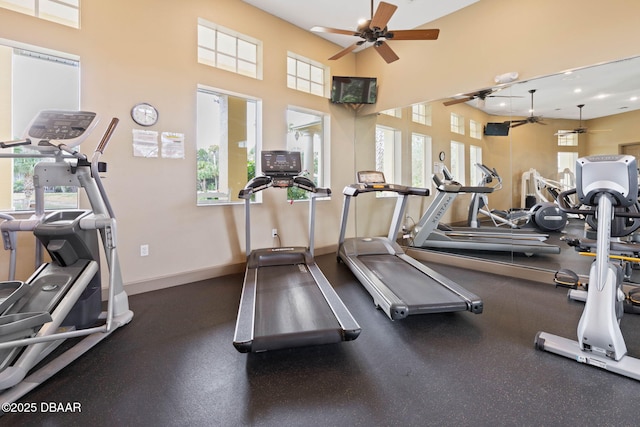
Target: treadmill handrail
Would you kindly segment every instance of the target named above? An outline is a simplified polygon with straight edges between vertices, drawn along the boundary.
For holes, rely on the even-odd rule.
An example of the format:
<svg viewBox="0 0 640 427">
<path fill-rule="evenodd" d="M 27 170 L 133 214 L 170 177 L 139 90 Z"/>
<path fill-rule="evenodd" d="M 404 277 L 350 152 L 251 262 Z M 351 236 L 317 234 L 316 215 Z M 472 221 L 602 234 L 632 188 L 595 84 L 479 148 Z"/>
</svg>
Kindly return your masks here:
<svg viewBox="0 0 640 427">
<path fill-rule="evenodd" d="M 449 193 L 492 193 L 495 189 L 494 187 L 480 186 L 464 186 L 456 181 L 442 181 L 435 173 L 432 177 L 438 191 Z"/>
<path fill-rule="evenodd" d="M 412 187 L 402 185 L 386 183 L 371 183 L 367 184 L 361 183 L 351 184 L 345 187 L 343 191 L 343 195 L 356 197 L 359 193 L 380 192 L 386 192 L 384 191 L 394 192 L 398 194 L 406 195 L 429 196 L 430 190 L 426 188 Z"/>
</svg>

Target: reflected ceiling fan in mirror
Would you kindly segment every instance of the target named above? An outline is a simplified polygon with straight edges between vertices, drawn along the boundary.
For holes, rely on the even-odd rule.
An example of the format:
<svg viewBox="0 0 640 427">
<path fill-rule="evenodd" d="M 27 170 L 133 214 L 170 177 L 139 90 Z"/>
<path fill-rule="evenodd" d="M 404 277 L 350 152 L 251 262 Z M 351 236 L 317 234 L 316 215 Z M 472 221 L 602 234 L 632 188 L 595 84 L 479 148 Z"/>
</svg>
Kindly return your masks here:
<svg viewBox="0 0 640 427">
<path fill-rule="evenodd" d="M 588 129 L 582 125 L 582 109 L 586 104 L 581 104 L 576 106 L 580 109 L 579 120 L 579 124 L 578 128 L 571 130 L 560 130 L 554 135 L 559 136 L 574 134 L 580 134 L 587 133 Z M 601 130 L 592 130 L 588 133 L 597 132 L 602 132 L 611 131 L 611 129 L 605 129 Z"/>
<path fill-rule="evenodd" d="M 456 98 L 443 102 L 443 105 L 449 106 L 470 101 L 476 99 L 479 101 L 484 101 L 488 98 L 520 98 L 520 96 L 508 96 L 494 95 L 492 94 L 499 91 L 505 88 L 498 88 L 494 89 L 490 88 L 489 89 L 485 89 L 474 92 L 462 94 L 460 98 Z"/>
<path fill-rule="evenodd" d="M 371 0 L 371 19 L 360 23 L 355 31 L 337 29 L 319 26 L 314 26 L 310 31 L 347 35 L 359 37 L 363 39 L 351 45 L 329 58 L 329 60 L 336 60 L 346 55 L 365 43 L 373 43 L 374 48 L 387 63 L 393 62 L 400 59 L 385 40 L 436 40 L 439 35 L 439 29 L 426 29 L 398 30 L 392 31 L 388 30 L 387 25 L 393 14 L 394 14 L 398 6 L 382 1 L 380 1 L 374 15 L 373 8 L 373 0 Z"/>
<path fill-rule="evenodd" d="M 546 125 L 546 123 L 542 122 L 542 116 L 534 116 L 534 111 L 533 96 L 537 89 L 532 89 L 528 91 L 531 95 L 531 101 L 530 116 L 525 119 L 517 120 L 511 120 L 504 123 L 510 123 L 510 127 L 512 128 L 524 125 L 530 123 L 535 123 L 543 125 Z"/>
</svg>

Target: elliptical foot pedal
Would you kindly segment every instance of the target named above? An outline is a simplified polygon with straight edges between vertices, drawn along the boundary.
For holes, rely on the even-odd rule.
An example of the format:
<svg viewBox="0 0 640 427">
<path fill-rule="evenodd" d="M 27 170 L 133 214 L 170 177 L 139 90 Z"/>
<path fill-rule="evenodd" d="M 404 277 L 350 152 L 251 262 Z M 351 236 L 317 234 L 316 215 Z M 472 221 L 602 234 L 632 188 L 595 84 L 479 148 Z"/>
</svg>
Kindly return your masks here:
<svg viewBox="0 0 640 427">
<path fill-rule="evenodd" d="M 577 289 L 581 284 L 578 275 L 573 271 L 569 269 L 560 269 L 555 273 L 554 278 L 554 282 L 556 287 L 561 287 L 573 289 Z"/>
</svg>

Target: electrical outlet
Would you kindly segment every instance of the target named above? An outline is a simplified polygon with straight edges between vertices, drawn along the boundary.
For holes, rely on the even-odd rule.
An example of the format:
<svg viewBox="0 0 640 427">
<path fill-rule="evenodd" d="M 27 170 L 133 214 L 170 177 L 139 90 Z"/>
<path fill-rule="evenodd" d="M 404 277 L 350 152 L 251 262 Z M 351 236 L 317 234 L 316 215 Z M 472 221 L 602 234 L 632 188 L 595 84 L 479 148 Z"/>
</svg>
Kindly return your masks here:
<svg viewBox="0 0 640 427">
<path fill-rule="evenodd" d="M 144 244 L 140 246 L 140 256 L 148 256 L 149 254 L 149 246 L 148 244 Z"/>
<path fill-rule="evenodd" d="M 272 231 L 272 237 L 274 237 L 274 238 L 278 236 L 278 230 L 275 228 L 273 228 Z"/>
</svg>

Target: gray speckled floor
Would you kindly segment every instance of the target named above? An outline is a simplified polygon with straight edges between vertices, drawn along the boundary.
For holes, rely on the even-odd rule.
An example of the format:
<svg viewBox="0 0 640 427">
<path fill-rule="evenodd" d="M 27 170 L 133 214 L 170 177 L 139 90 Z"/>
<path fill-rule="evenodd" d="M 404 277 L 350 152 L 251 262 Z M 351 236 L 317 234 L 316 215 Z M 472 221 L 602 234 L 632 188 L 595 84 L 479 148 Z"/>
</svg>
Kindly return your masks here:
<svg viewBox="0 0 640 427">
<path fill-rule="evenodd" d="M 413 316 L 394 323 L 374 307 L 370 297 L 345 266 L 336 262 L 334 255 L 319 256 L 318 263 L 363 329 L 358 340 L 344 343 L 255 354 L 240 354 L 231 345 L 243 275 L 235 275 L 130 297 L 134 320 L 25 398 L 21 402 L 81 402 L 82 413 L 7 414 L 0 419 L 4 425 L 156 426 L 241 425 L 307 426 L 312 425 L 564 425 L 637 425 L 636 407 L 640 383 L 556 355 L 534 350 L 534 336 L 541 330 L 573 338 L 583 305 L 567 301 L 565 289 L 443 266 L 435 268 L 483 298 L 484 313 L 477 315 L 467 312 Z M 640 316 L 626 315 L 621 324 L 631 354 L 640 355 Z"/>
</svg>

